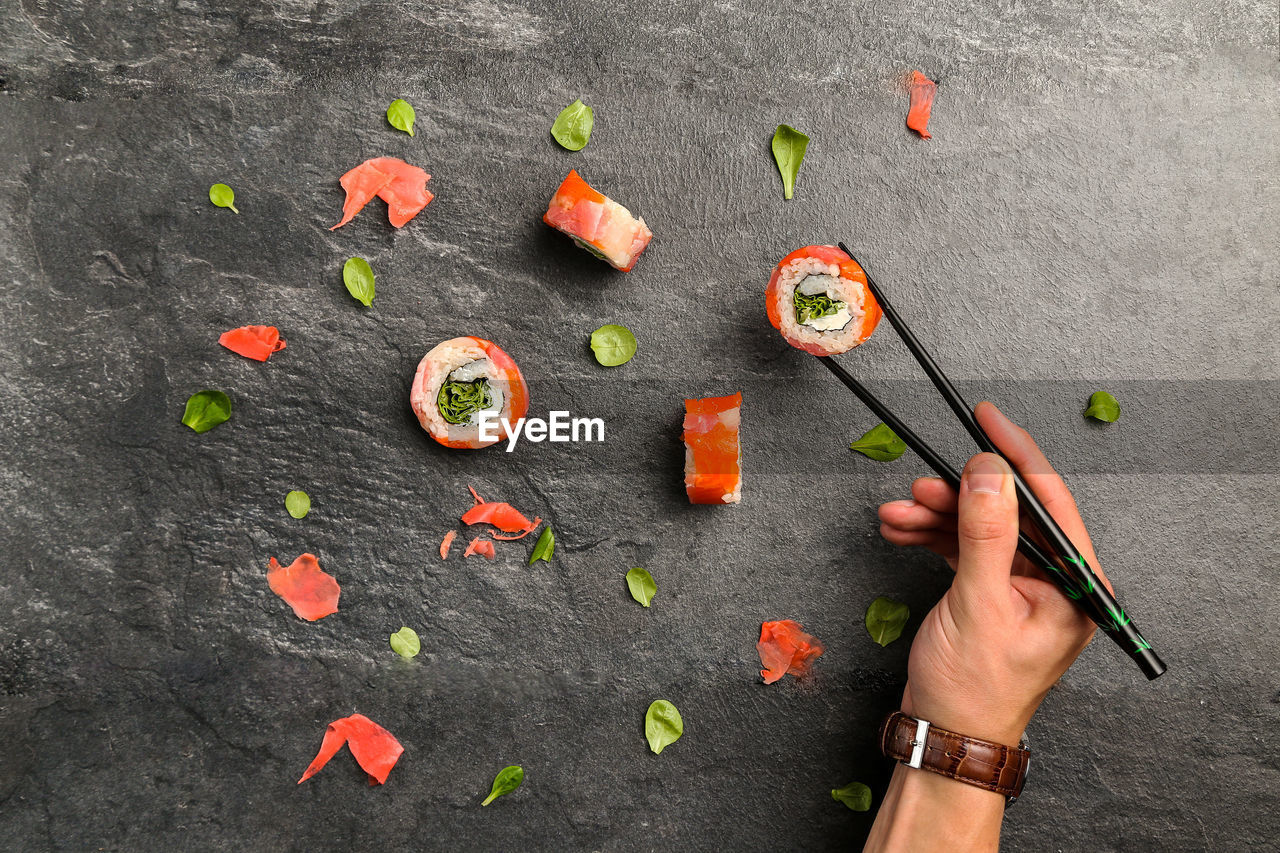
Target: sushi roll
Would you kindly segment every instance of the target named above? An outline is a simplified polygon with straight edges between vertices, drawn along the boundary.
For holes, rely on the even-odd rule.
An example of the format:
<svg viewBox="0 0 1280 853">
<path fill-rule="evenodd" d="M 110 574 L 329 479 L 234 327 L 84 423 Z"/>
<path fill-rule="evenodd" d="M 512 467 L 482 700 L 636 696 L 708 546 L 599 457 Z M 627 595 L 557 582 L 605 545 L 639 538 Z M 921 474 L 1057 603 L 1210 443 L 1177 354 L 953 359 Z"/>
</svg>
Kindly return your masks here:
<svg viewBox="0 0 1280 853">
<path fill-rule="evenodd" d="M 826 356 L 845 352 L 867 341 L 883 315 L 868 286 L 866 275 L 858 264 L 839 248 L 825 245 L 803 247 L 788 254 L 776 267 L 769 282 L 766 297 L 768 319 L 791 345 L 818 356 Z"/>
<path fill-rule="evenodd" d="M 543 218 L 544 222 L 572 238 L 580 246 L 621 271 L 630 271 L 652 237 L 652 233 L 642 219 L 633 217 L 627 209 L 593 189 L 575 171 L 571 170 L 554 195 Z"/>
<path fill-rule="evenodd" d="M 741 498 L 741 450 L 739 440 L 740 410 L 742 396 L 740 392 L 729 396 L 686 400 L 682 437 L 686 446 L 685 463 L 685 485 L 690 502 L 694 504 L 723 504 L 738 503 Z"/>
<path fill-rule="evenodd" d="M 498 346 L 487 340 L 466 336 L 444 341 L 430 350 L 419 363 L 410 391 L 411 408 L 422 426 L 439 443 L 450 448 L 477 449 L 494 444 L 503 437 L 503 429 L 497 421 L 489 431 L 494 438 L 485 441 L 480 437 L 480 416 L 488 414 L 513 424 L 527 413 L 529 399 L 528 387 L 515 362 Z"/>
</svg>

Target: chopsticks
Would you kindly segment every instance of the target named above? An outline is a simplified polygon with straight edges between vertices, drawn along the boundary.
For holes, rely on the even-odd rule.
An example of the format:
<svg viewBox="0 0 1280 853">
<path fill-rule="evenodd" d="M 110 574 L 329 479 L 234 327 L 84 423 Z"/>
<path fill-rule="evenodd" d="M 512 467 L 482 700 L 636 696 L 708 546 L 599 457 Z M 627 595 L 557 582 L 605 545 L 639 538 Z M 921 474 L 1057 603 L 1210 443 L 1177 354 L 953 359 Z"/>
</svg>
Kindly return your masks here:
<svg viewBox="0 0 1280 853">
<path fill-rule="evenodd" d="M 1035 529 L 1044 539 L 1053 553 L 1053 558 L 1024 532 L 1019 533 L 1019 550 L 1046 573 L 1066 596 L 1072 600 L 1135 661 L 1149 680 L 1159 677 L 1168 668 L 1140 633 L 1136 625 L 1102 583 L 1093 569 L 1037 498 L 1011 463 L 1020 505 Z M 970 408 L 859 262 L 867 279 L 868 286 L 884 314 L 955 414 L 982 451 L 1000 453 L 975 419 Z M 816 356 L 820 361 L 942 478 L 956 489 L 960 483 L 959 473 L 902 422 L 869 391 L 830 356 Z M 844 243 L 838 247 L 857 262 Z"/>
</svg>

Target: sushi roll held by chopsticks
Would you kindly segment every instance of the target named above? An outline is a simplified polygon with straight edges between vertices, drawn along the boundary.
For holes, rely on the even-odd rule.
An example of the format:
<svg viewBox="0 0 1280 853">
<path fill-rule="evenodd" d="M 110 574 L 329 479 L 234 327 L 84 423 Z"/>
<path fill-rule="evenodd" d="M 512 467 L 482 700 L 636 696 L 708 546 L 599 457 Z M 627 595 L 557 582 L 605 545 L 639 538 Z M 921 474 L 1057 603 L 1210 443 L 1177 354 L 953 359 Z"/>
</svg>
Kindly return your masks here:
<svg viewBox="0 0 1280 853">
<path fill-rule="evenodd" d="M 515 362 L 494 343 L 480 338 L 466 336 L 445 340 L 429 351 L 419 363 L 410 391 L 411 408 L 422 426 L 439 444 L 456 449 L 479 449 L 497 443 L 503 435 L 501 419 L 512 425 L 527 414 L 529 402 L 528 386 Z M 495 437 L 487 440 L 480 436 L 481 417 L 491 418 L 488 432 Z"/>
<path fill-rule="evenodd" d="M 881 308 L 868 288 L 866 275 L 856 261 L 839 248 L 825 245 L 803 247 L 789 254 L 776 266 L 769 283 L 766 295 L 768 319 L 791 345 L 817 356 L 827 356 L 845 352 L 864 342 L 871 336 L 882 316 Z"/>
</svg>

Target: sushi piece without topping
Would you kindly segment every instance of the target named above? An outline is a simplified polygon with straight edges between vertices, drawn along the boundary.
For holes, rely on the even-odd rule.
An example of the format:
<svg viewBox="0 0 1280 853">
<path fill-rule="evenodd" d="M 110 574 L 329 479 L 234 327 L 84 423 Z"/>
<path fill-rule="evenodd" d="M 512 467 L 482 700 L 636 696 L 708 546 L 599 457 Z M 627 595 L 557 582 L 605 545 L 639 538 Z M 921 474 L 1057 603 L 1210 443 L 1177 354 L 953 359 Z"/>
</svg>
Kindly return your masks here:
<svg viewBox="0 0 1280 853">
<path fill-rule="evenodd" d="M 426 354 L 419 364 L 410 391 L 411 407 L 423 428 L 439 443 L 450 448 L 478 449 L 494 444 L 503 437 L 503 429 L 497 419 L 504 419 L 513 424 L 527 413 L 529 401 L 528 387 L 515 362 L 501 349 L 490 341 L 470 336 L 450 339 L 439 344 Z M 479 425 L 481 414 L 493 415 L 492 440 L 481 440 Z"/>
<path fill-rule="evenodd" d="M 626 208 L 593 189 L 575 171 L 571 170 L 554 195 L 543 218 L 544 222 L 572 238 L 578 245 L 620 270 L 629 271 L 652 238 L 652 233 L 641 218 L 633 217 Z"/>
<path fill-rule="evenodd" d="M 774 270 L 767 289 L 766 298 L 768 319 L 791 345 L 818 356 L 842 353 L 867 341 L 883 315 L 880 307 L 868 288 L 866 276 L 860 266 L 839 248 L 825 245 L 803 247 L 787 255 Z"/>
<path fill-rule="evenodd" d="M 739 503 L 741 496 L 741 450 L 739 440 L 740 412 L 742 397 L 740 392 L 729 396 L 686 400 L 682 437 L 686 445 L 685 466 L 685 485 L 690 502 L 694 504 L 720 504 Z"/>
</svg>

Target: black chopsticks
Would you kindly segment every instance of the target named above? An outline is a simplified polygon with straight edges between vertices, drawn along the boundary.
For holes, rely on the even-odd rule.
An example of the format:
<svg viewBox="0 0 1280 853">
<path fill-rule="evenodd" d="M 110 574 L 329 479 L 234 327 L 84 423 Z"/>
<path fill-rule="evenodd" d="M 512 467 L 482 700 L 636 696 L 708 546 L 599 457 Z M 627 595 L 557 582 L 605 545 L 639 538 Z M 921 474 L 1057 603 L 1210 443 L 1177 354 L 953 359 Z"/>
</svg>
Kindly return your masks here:
<svg viewBox="0 0 1280 853">
<path fill-rule="evenodd" d="M 1019 534 L 1019 550 L 1046 572 L 1066 595 L 1080 606 L 1086 614 L 1134 660 L 1149 680 L 1157 678 L 1166 671 L 1166 666 L 1138 630 L 1133 621 L 1101 582 L 1093 569 L 1043 506 L 1011 463 L 1020 504 L 1038 533 L 1044 538 L 1053 553 L 1053 558 L 1024 532 Z M 955 414 L 982 450 L 999 454 L 998 450 L 977 422 L 970 408 L 885 297 L 860 262 L 869 287 L 884 314 Z M 943 479 L 958 489 L 961 476 L 941 457 L 830 356 L 818 356 L 819 360 Z M 838 247 L 856 261 L 845 245 L 841 242 Z"/>
</svg>

